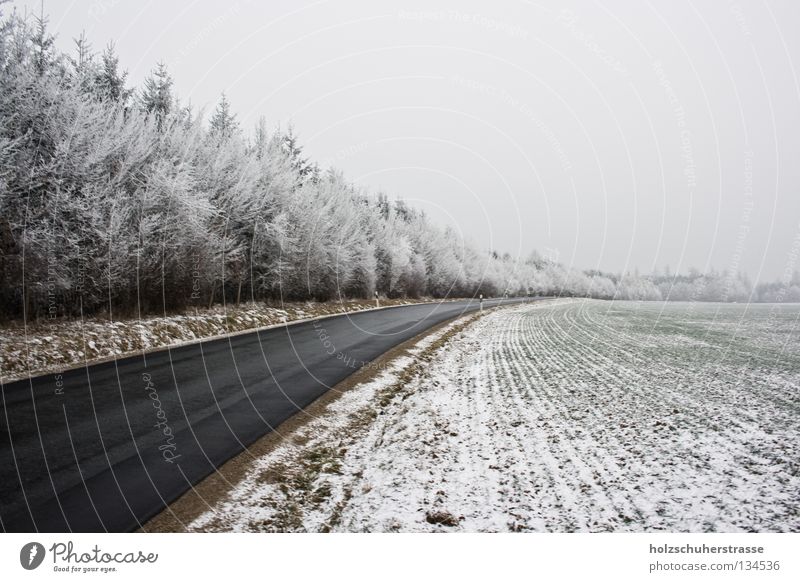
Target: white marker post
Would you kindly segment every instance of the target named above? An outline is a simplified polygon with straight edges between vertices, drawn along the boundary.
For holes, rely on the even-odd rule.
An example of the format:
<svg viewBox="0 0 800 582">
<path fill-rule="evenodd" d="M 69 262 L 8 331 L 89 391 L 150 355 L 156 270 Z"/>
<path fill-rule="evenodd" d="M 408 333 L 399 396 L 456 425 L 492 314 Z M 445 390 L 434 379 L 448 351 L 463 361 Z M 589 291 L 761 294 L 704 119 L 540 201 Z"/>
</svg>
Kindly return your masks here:
<svg viewBox="0 0 800 582">
<path fill-rule="evenodd" d="M 479 295 L 480 303 L 480 311 L 483 311 L 483 295 L 481 294 Z"/>
<path fill-rule="evenodd" d="M 374 294 L 375 294 L 376 307 L 380 307 L 378 293 L 377 289 Z"/>
</svg>

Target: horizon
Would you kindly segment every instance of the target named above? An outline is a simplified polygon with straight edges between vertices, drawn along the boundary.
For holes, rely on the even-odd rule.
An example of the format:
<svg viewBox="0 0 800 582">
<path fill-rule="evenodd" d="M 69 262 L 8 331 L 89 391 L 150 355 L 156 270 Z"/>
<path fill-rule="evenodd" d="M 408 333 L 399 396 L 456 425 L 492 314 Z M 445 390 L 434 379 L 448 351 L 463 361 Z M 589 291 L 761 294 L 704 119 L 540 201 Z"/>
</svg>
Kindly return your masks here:
<svg viewBox="0 0 800 582">
<path fill-rule="evenodd" d="M 785 157 L 796 148 L 800 91 L 787 66 L 799 52 L 796 40 L 784 38 L 778 23 L 787 19 L 731 7 L 728 20 L 712 23 L 693 7 L 649 8 L 634 22 L 608 8 L 595 14 L 587 8 L 540 9 L 541 23 L 529 16 L 516 26 L 509 17 L 516 10 L 540 11 L 531 6 L 515 8 L 443 3 L 441 9 L 391 9 L 345 1 L 331 16 L 328 3 L 255 5 L 240 1 L 223 12 L 205 2 L 171 4 L 145 22 L 145 8 L 95 2 L 43 3 L 59 51 L 71 52 L 74 38 L 84 30 L 96 53 L 113 40 L 131 87 L 138 87 L 157 62 L 163 61 L 175 80 L 176 95 L 209 116 L 224 91 L 246 132 L 264 115 L 269 127 L 293 125 L 306 154 L 317 163 L 333 165 L 360 188 L 402 199 L 482 247 L 524 259 L 533 249 L 572 268 L 616 273 L 690 270 L 744 272 L 756 283 L 777 280 L 796 264 L 800 237 L 800 171 Z M 682 18 L 686 29 L 713 32 L 710 39 L 681 39 L 671 23 Z M 6 5 L 38 15 L 39 1 L 19 1 Z M 797 11 L 797 6 L 780 2 L 774 11 Z"/>
</svg>

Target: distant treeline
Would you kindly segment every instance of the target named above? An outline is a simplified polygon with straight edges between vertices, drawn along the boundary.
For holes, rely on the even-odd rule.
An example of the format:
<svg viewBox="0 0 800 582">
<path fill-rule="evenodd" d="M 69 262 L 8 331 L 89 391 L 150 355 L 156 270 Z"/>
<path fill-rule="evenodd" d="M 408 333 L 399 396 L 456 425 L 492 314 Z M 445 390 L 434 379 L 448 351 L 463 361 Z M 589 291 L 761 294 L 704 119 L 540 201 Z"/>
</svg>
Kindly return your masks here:
<svg viewBox="0 0 800 582">
<path fill-rule="evenodd" d="M 673 275 L 668 272 L 661 275 L 654 275 L 649 278 L 657 285 L 663 299 L 674 301 L 761 302 L 800 302 L 800 270 L 788 270 L 780 280 L 774 282 L 760 283 L 753 286 L 748 277 L 742 273 L 735 274 L 728 271 L 721 272 L 714 270 L 704 274 L 691 268 L 687 275 Z"/>
<path fill-rule="evenodd" d="M 533 254 L 524 260 L 477 249 L 452 230 L 434 225 L 423 213 L 401 202 L 362 192 L 333 169 L 323 170 L 306 158 L 291 129 L 269 131 L 263 118 L 252 131 L 244 132 L 224 95 L 207 123 L 173 94 L 173 81 L 165 65 L 159 64 L 139 89 L 128 86 L 112 44 L 96 55 L 84 36 L 76 40 L 72 55 L 57 52 L 45 18 L 24 19 L 14 13 L 0 17 L 0 314 L 6 318 L 38 318 L 113 310 L 117 313 L 158 312 L 225 301 L 330 299 L 384 296 L 571 295 L 629 299 L 710 298 L 707 288 L 695 293 L 696 279 L 676 281 L 671 291 L 666 281 L 631 275 L 621 277 L 573 270 Z M 738 291 L 713 299 L 741 300 Z"/>
</svg>

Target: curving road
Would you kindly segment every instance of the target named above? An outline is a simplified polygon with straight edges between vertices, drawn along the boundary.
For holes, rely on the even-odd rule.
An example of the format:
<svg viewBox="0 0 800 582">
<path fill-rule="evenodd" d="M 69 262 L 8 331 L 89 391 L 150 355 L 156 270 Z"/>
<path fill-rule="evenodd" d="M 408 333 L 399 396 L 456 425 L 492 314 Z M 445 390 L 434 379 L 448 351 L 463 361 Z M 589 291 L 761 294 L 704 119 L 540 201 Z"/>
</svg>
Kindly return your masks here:
<svg viewBox="0 0 800 582">
<path fill-rule="evenodd" d="M 0 424 L 0 528 L 9 532 L 93 532 L 134 530 L 208 474 L 362 366 L 393 347 L 439 323 L 478 308 L 478 301 L 463 301 L 408 306 L 344 315 L 165 350 L 3 385 Z M 486 307 L 523 300 L 485 300 Z"/>
</svg>

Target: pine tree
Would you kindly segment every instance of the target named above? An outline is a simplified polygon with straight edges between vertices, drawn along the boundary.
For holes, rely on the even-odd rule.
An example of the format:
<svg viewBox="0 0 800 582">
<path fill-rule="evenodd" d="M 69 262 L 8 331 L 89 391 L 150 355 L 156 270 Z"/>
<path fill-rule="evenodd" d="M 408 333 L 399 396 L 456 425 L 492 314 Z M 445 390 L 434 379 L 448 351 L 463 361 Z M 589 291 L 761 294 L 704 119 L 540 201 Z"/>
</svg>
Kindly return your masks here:
<svg viewBox="0 0 800 582">
<path fill-rule="evenodd" d="M 250 148 L 253 154 L 260 160 L 266 155 L 270 140 L 266 125 L 266 120 L 262 115 L 256 124 L 254 131 L 253 138 L 251 142 Z"/>
<path fill-rule="evenodd" d="M 293 126 L 289 125 L 287 132 L 282 135 L 282 140 L 283 148 L 291 161 L 293 167 L 302 181 L 310 181 L 319 184 L 321 173 L 319 166 L 315 163 L 311 163 L 307 158 L 303 156 L 303 147 L 299 144 L 298 139 L 294 132 Z"/>
<path fill-rule="evenodd" d="M 86 37 L 85 32 L 82 32 L 78 38 L 73 39 L 75 46 L 75 56 L 68 59 L 72 66 L 75 85 L 84 93 L 92 93 L 94 89 L 94 84 L 97 76 L 96 65 L 94 61 L 94 56 L 91 49 L 91 45 Z"/>
<path fill-rule="evenodd" d="M 232 113 L 230 104 L 224 92 L 223 92 L 220 101 L 215 110 L 210 122 L 210 130 L 212 135 L 219 141 L 225 141 L 235 134 L 239 133 L 239 124 L 235 114 Z"/>
<path fill-rule="evenodd" d="M 35 27 L 31 39 L 34 49 L 33 59 L 34 67 L 39 76 L 44 75 L 50 67 L 54 60 L 53 49 L 55 41 L 55 37 L 49 33 L 47 29 L 49 19 L 42 14 L 35 18 Z"/>
<path fill-rule="evenodd" d="M 131 90 L 126 89 L 125 85 L 127 78 L 127 71 L 120 72 L 119 67 L 119 60 L 115 52 L 114 45 L 111 41 L 103 52 L 100 65 L 95 77 L 95 84 L 98 95 L 101 99 L 113 101 L 118 103 L 124 106 L 131 95 Z"/>
<path fill-rule="evenodd" d="M 157 121 L 158 129 L 162 131 L 164 121 L 173 108 L 173 99 L 172 92 L 173 80 L 167 70 L 166 66 L 163 62 L 158 64 L 149 77 L 145 80 L 145 84 L 140 97 L 140 108 L 146 113 L 154 116 Z"/>
</svg>

